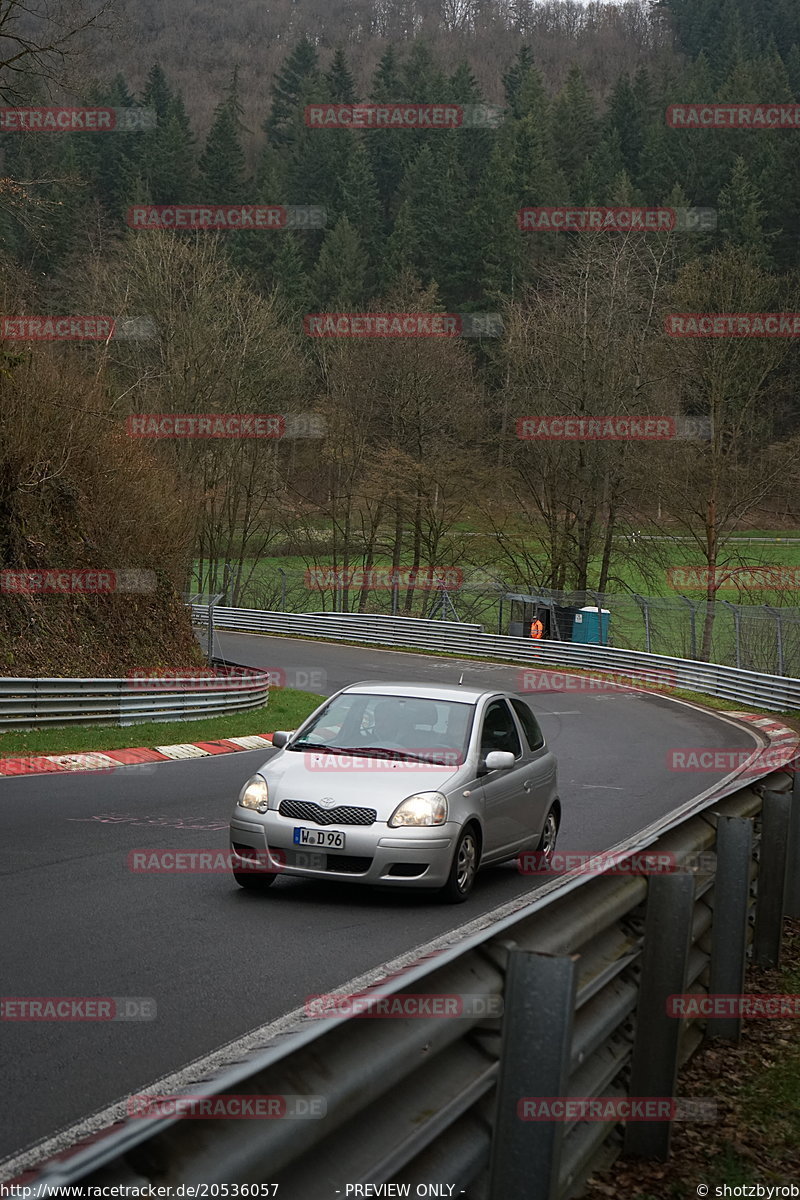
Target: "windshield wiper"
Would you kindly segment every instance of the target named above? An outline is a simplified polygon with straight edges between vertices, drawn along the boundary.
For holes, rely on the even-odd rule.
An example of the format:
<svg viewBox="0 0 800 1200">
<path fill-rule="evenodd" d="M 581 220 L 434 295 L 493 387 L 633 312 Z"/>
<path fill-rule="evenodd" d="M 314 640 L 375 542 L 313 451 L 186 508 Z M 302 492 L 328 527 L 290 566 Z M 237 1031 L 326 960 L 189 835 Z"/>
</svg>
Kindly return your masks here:
<svg viewBox="0 0 800 1200">
<path fill-rule="evenodd" d="M 418 761 L 435 765 L 450 765 L 437 763 L 425 755 L 418 755 L 402 749 L 393 749 L 382 747 L 349 747 L 341 751 L 343 753 L 367 757 Z M 433 751 L 430 753 L 445 755 L 448 751 L 442 750 L 440 751 Z"/>
<path fill-rule="evenodd" d="M 317 744 L 305 742 L 297 742 L 286 747 L 287 750 L 305 750 L 312 751 L 323 754 L 328 753 L 333 754 L 350 753 L 341 748 L 330 746 L 326 744 Z"/>
</svg>

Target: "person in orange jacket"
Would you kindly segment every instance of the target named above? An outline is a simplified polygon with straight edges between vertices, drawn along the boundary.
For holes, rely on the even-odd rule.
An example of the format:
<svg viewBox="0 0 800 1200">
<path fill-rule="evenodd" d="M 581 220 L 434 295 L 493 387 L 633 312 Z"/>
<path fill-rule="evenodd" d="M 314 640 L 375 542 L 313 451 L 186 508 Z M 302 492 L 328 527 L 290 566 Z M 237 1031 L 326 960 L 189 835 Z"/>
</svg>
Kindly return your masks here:
<svg viewBox="0 0 800 1200">
<path fill-rule="evenodd" d="M 544 631 L 544 626 L 538 615 L 531 624 L 530 629 L 530 635 L 532 639 L 538 640 L 542 639 Z"/>
</svg>

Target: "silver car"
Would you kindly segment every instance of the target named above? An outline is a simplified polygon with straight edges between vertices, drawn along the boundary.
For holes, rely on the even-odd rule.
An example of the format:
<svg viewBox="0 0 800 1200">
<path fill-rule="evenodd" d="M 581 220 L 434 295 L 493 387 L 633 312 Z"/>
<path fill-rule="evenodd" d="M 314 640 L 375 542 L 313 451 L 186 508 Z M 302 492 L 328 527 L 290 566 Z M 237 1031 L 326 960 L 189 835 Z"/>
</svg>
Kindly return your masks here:
<svg viewBox="0 0 800 1200">
<path fill-rule="evenodd" d="M 530 708 L 520 696 L 465 687 L 365 682 L 346 687 L 325 702 L 295 731 L 274 733 L 273 744 L 279 749 L 242 788 L 230 824 L 235 881 L 247 889 L 262 889 L 274 883 L 277 874 L 438 890 L 442 899 L 459 903 L 468 897 L 479 868 L 514 858 L 522 851 L 539 850 L 546 861 L 555 849 L 561 809 L 557 788 L 557 766 Z"/>
</svg>

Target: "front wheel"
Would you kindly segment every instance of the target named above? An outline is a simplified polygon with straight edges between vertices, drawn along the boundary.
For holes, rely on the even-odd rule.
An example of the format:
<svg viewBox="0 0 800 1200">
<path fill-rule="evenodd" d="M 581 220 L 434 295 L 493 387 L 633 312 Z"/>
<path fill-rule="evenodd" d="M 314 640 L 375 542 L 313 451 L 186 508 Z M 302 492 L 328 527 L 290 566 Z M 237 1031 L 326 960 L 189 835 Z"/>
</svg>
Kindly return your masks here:
<svg viewBox="0 0 800 1200">
<path fill-rule="evenodd" d="M 467 899 L 475 883 L 480 859 L 480 853 L 478 837 L 474 826 L 468 826 L 459 836 L 454 853 L 449 875 L 446 884 L 439 890 L 439 898 L 446 903 L 461 903 Z"/>
<path fill-rule="evenodd" d="M 553 856 L 555 850 L 559 827 L 559 818 L 555 808 L 551 808 L 547 814 L 539 842 L 535 851 L 542 856 L 545 865 L 549 863 Z"/>
<path fill-rule="evenodd" d="M 244 889 L 255 892 L 260 892 L 265 890 L 271 886 L 275 881 L 276 875 L 274 872 L 267 872 L 241 871 L 233 870 L 233 876 L 237 884 Z"/>
</svg>

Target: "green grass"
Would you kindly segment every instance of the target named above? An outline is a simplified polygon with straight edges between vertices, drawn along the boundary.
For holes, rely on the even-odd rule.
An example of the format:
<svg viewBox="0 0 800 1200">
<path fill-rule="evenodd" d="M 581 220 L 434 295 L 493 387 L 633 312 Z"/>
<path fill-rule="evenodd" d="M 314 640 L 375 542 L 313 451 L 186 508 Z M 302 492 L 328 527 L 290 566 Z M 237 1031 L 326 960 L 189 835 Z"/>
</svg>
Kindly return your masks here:
<svg viewBox="0 0 800 1200">
<path fill-rule="evenodd" d="M 122 728 L 118 726 L 87 726 L 10 731 L 0 735 L 0 758 L 31 755 L 52 755 L 217 740 L 294 728 L 321 703 L 322 698 L 315 694 L 287 689 L 273 689 L 267 707 L 227 715 L 187 721 L 146 722 Z"/>
</svg>

